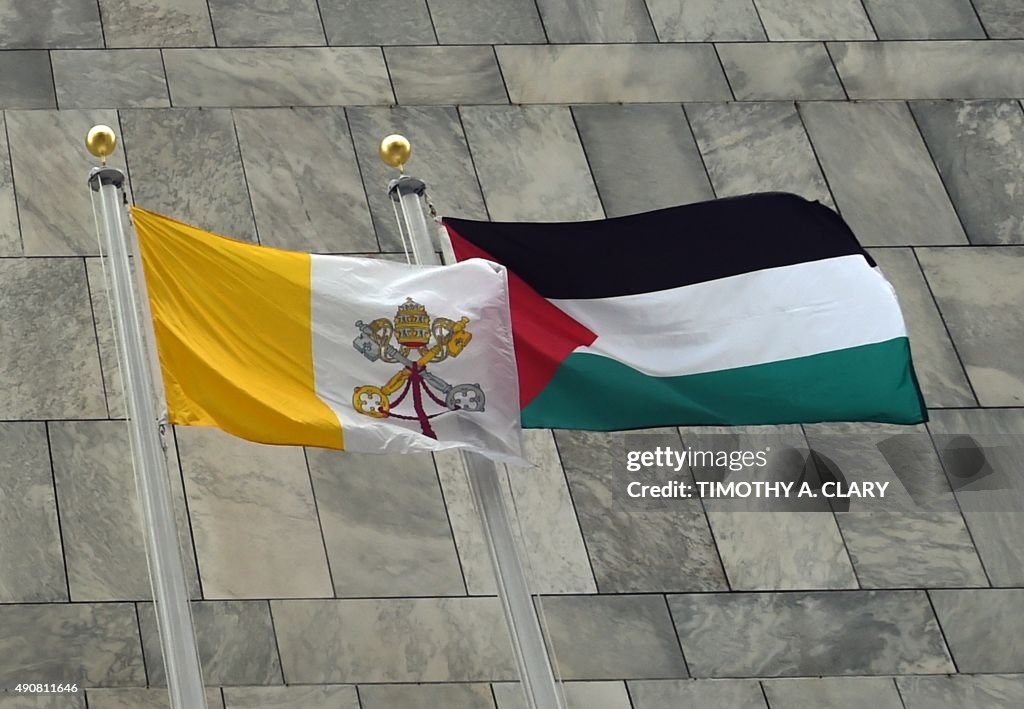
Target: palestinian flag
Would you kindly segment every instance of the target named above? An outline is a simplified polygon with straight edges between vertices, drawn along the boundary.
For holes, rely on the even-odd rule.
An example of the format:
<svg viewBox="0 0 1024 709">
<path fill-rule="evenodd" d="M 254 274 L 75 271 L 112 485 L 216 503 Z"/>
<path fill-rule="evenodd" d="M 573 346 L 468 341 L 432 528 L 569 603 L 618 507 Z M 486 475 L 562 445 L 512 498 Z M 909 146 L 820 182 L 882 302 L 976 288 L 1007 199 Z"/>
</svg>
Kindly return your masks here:
<svg viewBox="0 0 1024 709">
<path fill-rule="evenodd" d="M 523 427 L 597 430 L 623 430 L 671 425 L 722 425 L 862 421 L 914 424 L 928 419 L 912 363 L 905 324 L 893 289 L 842 219 L 829 208 L 793 195 L 772 193 L 717 200 L 602 221 L 571 223 L 502 223 L 444 219 L 457 261 L 478 257 L 504 264 L 509 270 L 512 325 L 518 368 Z"/>
</svg>

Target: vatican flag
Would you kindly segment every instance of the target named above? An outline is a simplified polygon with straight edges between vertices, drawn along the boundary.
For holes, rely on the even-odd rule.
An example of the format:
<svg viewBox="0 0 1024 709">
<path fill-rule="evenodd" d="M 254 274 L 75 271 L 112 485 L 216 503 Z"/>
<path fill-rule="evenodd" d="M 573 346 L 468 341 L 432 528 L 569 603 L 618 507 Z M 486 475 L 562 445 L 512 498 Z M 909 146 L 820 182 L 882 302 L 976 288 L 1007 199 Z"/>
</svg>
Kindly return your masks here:
<svg viewBox="0 0 1024 709">
<path fill-rule="evenodd" d="M 138 207 L 131 210 L 137 233 L 171 424 L 213 427 L 261 443 L 323 447 L 365 453 L 400 453 L 465 448 L 498 460 L 521 460 L 520 420 L 517 369 L 511 332 L 507 277 L 503 267 L 479 259 L 448 266 L 416 266 L 373 259 L 315 255 L 263 247 L 218 236 Z"/>
</svg>

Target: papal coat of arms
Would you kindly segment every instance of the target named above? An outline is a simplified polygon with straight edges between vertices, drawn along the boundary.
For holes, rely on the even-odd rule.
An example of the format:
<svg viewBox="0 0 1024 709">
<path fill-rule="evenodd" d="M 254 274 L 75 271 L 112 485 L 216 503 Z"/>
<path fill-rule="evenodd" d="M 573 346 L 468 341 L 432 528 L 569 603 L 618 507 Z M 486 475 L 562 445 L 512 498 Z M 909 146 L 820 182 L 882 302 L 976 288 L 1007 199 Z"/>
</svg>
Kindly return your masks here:
<svg viewBox="0 0 1024 709">
<path fill-rule="evenodd" d="M 473 338 L 466 328 L 470 321 L 466 316 L 457 321 L 442 317 L 431 319 L 424 306 L 408 298 L 399 307 L 393 320 L 379 318 L 367 323 L 361 320 L 355 323 L 360 333 L 353 342 L 353 347 L 369 360 L 403 365 L 383 386 L 363 385 L 355 388 L 351 404 L 358 413 L 375 418 L 392 418 L 418 421 L 424 435 L 436 439 L 430 420 L 448 411 L 483 412 L 486 396 L 479 384 L 450 384 L 426 368 L 428 364 L 437 363 L 461 354 Z M 397 413 L 396 408 L 406 403 L 411 398 L 413 415 Z M 438 411 L 428 413 L 428 408 L 443 407 Z"/>
</svg>

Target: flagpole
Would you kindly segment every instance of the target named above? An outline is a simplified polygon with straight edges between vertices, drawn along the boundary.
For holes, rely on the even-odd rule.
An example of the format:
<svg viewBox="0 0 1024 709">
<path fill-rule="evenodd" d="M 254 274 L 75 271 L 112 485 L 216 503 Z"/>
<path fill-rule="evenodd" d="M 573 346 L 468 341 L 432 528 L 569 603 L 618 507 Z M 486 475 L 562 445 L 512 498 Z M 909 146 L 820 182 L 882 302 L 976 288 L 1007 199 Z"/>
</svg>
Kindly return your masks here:
<svg viewBox="0 0 1024 709">
<path fill-rule="evenodd" d="M 529 709 L 567 709 L 560 682 L 556 677 L 538 615 L 516 545 L 502 492 L 497 464 L 477 453 L 463 452 L 463 461 L 476 508 L 480 517 L 495 576 L 498 593 L 506 619 L 514 652 L 520 672 L 521 683 Z M 400 213 L 399 228 L 409 239 L 416 264 L 439 264 L 440 260 L 434 247 L 424 210 L 423 197 L 426 187 L 422 181 L 404 174 L 404 166 L 411 154 L 411 146 L 403 136 L 392 135 L 383 139 L 380 146 L 380 156 L 385 163 L 400 170 L 402 176 L 390 182 L 387 192 L 397 207 L 396 216 Z"/>
<path fill-rule="evenodd" d="M 95 126 L 86 137 L 87 149 L 102 161 L 102 165 L 91 170 L 88 179 L 101 254 L 107 257 L 105 272 L 120 368 L 126 399 L 130 447 L 137 492 L 143 517 L 143 530 L 150 580 L 162 649 L 171 709 L 207 709 L 206 700 L 191 611 L 189 592 L 174 514 L 162 430 L 163 426 L 157 404 L 162 392 L 152 370 L 153 348 L 146 336 L 140 312 L 148 314 L 148 304 L 136 302 L 136 290 L 144 291 L 144 282 L 133 285 L 128 240 L 123 223 L 124 173 L 106 164 L 106 159 L 115 149 L 117 140 L 113 130 L 106 126 Z M 134 245 L 138 260 L 137 240 Z"/>
</svg>

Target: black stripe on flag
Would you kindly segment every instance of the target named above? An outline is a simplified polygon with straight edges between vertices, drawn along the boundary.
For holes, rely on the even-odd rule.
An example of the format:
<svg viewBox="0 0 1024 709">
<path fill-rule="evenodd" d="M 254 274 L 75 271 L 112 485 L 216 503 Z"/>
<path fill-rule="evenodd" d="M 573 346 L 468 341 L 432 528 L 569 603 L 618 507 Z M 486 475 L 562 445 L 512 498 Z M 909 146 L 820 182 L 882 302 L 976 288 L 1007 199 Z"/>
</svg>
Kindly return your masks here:
<svg viewBox="0 0 1024 709">
<path fill-rule="evenodd" d="M 463 238 L 490 254 L 547 299 L 602 298 L 658 291 L 766 269 L 843 256 L 862 255 L 871 266 L 875 265 L 841 217 L 828 207 L 791 194 L 767 193 L 715 200 L 600 221 L 561 223 L 500 223 L 448 218 L 444 220 Z"/>
</svg>

